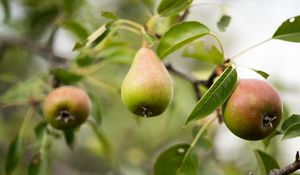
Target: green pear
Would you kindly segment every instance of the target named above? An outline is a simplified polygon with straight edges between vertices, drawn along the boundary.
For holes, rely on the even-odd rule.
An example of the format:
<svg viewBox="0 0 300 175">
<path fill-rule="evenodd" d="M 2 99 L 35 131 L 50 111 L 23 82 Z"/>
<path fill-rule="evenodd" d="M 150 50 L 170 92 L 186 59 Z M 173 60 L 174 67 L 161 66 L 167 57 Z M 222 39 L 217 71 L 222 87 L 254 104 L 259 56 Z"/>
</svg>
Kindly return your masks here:
<svg viewBox="0 0 300 175">
<path fill-rule="evenodd" d="M 227 101 L 223 106 L 223 113 L 224 121 L 226 125 L 232 133 L 241 138 L 248 140 L 258 140 L 263 139 L 270 135 L 276 128 L 280 122 L 282 114 L 282 103 L 279 95 L 275 88 L 265 81 L 261 80 L 251 79 L 243 79 L 239 80 L 235 89 Z"/>
<path fill-rule="evenodd" d="M 161 114 L 165 111 L 171 100 L 173 93 L 173 85 L 172 80 L 167 70 L 154 51 L 146 47 L 142 47 L 136 54 L 133 61 L 131 66 L 126 76 L 123 81 L 121 89 L 121 96 L 124 103 L 131 112 L 135 114 L 140 116 L 149 117 L 156 116 Z"/>
</svg>

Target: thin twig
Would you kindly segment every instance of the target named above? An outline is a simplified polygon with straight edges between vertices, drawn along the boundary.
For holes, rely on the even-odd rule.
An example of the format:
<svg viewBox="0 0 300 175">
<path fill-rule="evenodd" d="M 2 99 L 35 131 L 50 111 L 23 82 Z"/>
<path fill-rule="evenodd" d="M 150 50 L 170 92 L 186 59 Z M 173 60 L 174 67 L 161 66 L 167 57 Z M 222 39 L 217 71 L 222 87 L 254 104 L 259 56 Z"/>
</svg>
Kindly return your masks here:
<svg viewBox="0 0 300 175">
<path fill-rule="evenodd" d="M 300 169 L 300 161 L 299 156 L 299 152 L 298 150 L 295 157 L 295 161 L 291 164 L 287 166 L 280 169 L 274 169 L 270 171 L 269 175 L 287 175 L 296 171 L 299 169 Z"/>
<path fill-rule="evenodd" d="M 67 63 L 68 59 L 69 58 L 62 57 L 54 54 L 50 48 L 34 41 L 29 38 L 21 37 L 20 38 L 16 37 L 6 37 L 0 36 L 0 44 L 3 44 L 7 46 L 13 46 L 25 49 L 26 50 L 33 52 L 41 56 L 45 59 L 50 62 L 53 62 L 59 64 L 63 64 Z"/>
<path fill-rule="evenodd" d="M 190 12 L 189 8 L 188 8 L 179 16 L 177 21 L 180 22 L 184 21 L 186 19 Z"/>
</svg>

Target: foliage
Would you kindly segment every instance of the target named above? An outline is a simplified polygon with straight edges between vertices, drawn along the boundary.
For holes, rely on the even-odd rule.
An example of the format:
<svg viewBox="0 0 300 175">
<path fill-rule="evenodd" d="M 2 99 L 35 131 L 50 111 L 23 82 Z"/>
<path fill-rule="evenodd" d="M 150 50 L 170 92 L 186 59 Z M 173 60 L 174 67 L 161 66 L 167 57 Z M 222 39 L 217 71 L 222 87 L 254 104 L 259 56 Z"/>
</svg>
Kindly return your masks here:
<svg viewBox="0 0 300 175">
<path fill-rule="evenodd" d="M 196 19 L 191 20 L 186 16 L 193 12 L 193 0 L 161 0 L 155 10 L 154 0 L 133 1 L 122 1 L 113 13 L 104 7 L 99 7 L 86 0 L 45 1 L 31 0 L 12 1 L 2 0 L 0 5 L 3 10 L 3 24 L 10 32 L 0 33 L 0 103 L 1 107 L 0 116 L 0 160 L 0 172 L 8 175 L 22 173 L 26 169 L 29 175 L 66 174 L 66 166 L 75 170 L 71 172 L 85 172 L 89 174 L 132 174 L 179 175 L 213 174 L 218 170 L 226 172 L 236 172 L 256 171 L 258 166 L 260 174 L 267 174 L 273 169 L 282 167 L 277 162 L 277 147 L 271 144 L 279 141 L 273 138 L 279 136 L 282 140 L 300 137 L 300 115 L 296 114 L 284 119 L 280 128 L 276 130 L 266 139 L 251 147 L 257 160 L 252 159 L 248 167 L 240 166 L 238 162 L 222 161 L 216 155 L 216 132 L 218 125 L 214 123 L 217 118 L 222 124 L 221 108 L 233 91 L 238 80 L 238 64 L 225 55 L 220 34 L 215 33 L 213 28 Z M 166 112 L 161 116 L 153 118 L 139 118 L 128 112 L 120 99 L 120 86 L 136 52 L 142 46 L 152 48 L 161 59 L 162 63 L 177 64 L 175 57 L 184 57 L 183 62 L 192 63 L 186 70 L 187 74 L 170 66 L 166 66 L 173 78 L 175 91 L 173 99 Z M 76 130 L 63 132 L 55 129 L 46 123 L 42 110 L 45 96 L 54 88 L 62 85 L 70 85 L 79 86 L 87 92 L 91 99 L 92 111 L 86 123 Z M 296 43 L 300 43 L 300 16 L 295 16 L 284 21 L 267 41 L 274 39 Z M 73 53 L 69 56 L 59 56 L 54 47 L 56 42 L 61 42 L 59 32 L 67 32 L 74 41 Z M 235 17 L 224 13 L 219 20 L 214 21 L 220 31 L 225 32 Z M 248 68 L 267 79 L 270 75 L 263 70 Z M 16 7 L 21 9 L 22 17 L 14 17 Z M 128 19 L 126 15 L 142 12 L 146 13 Z M 195 104 L 194 93 L 200 97 Z M 258 144 L 266 145 L 264 151 Z M 23 58 L 18 62 L 13 59 Z M 24 116 L 24 109 L 29 111 Z M 18 70 L 19 63 L 23 69 Z M 149 17 L 143 18 L 147 12 Z M 238 158 L 244 159 L 244 154 Z"/>
</svg>

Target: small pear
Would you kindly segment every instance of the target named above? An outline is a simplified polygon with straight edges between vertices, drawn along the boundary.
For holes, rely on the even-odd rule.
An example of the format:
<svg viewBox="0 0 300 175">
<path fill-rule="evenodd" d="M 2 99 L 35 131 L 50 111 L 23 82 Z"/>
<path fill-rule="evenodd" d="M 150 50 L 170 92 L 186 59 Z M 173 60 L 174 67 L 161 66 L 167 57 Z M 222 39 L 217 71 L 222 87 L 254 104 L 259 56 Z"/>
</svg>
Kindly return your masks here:
<svg viewBox="0 0 300 175">
<path fill-rule="evenodd" d="M 130 69 L 122 83 L 121 92 L 122 99 L 124 103 L 131 112 L 135 114 L 140 116 L 149 117 L 156 116 L 161 114 L 165 111 L 171 100 L 173 93 L 173 85 L 172 80 L 167 70 L 154 51 L 146 47 L 142 47 L 136 54 L 133 61 Z"/>
</svg>

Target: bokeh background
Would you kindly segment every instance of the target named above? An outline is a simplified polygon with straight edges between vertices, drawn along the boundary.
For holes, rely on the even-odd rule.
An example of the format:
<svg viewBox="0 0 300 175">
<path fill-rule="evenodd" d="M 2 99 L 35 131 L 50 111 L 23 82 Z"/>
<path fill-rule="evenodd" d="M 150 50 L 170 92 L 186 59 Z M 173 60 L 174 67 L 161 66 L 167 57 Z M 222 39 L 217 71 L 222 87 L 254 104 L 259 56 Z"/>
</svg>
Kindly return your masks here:
<svg viewBox="0 0 300 175">
<path fill-rule="evenodd" d="M 119 88 L 123 78 L 128 70 L 131 57 L 126 62 L 106 64 L 92 75 L 107 86 L 98 87 L 83 81 L 84 86 L 100 99 L 100 106 L 103 119 L 101 126 L 101 130 L 111 143 L 113 151 L 113 156 L 117 163 L 113 165 L 105 157 L 103 146 L 92 131 L 87 125 L 83 125 L 76 135 L 76 144 L 73 151 L 66 146 L 63 138 L 53 140 L 51 152 L 51 174 L 56 175 L 66 174 L 79 175 L 117 174 L 136 175 L 146 175 L 151 174 L 151 169 L 154 161 L 161 151 L 174 143 L 191 142 L 193 127 L 181 128 L 196 102 L 193 87 L 187 82 L 178 77 L 174 76 L 175 91 L 173 100 L 169 108 L 162 116 L 148 119 L 139 118 L 128 112 L 122 103 L 119 94 L 114 90 Z M 60 24 L 63 19 L 71 19 L 80 22 L 91 33 L 107 20 L 101 17 L 101 11 L 110 11 L 125 19 L 129 19 L 142 23 L 148 20 L 158 3 L 154 0 L 63 0 L 44 1 L 40 0 L 10 0 L 11 15 L 8 20 L 2 7 L 0 10 L 0 95 L 4 95 L 6 91 L 28 80 L 44 74 L 48 74 L 50 68 L 57 65 L 48 62 L 39 55 L 16 46 L 4 46 L 1 42 L 1 38 L 13 38 L 25 37 L 44 46 L 52 35 L 53 39 L 48 46 L 53 48 L 53 52 L 57 55 L 71 59 L 79 53 L 71 51 L 75 43 L 81 40 L 66 27 Z M 247 48 L 271 37 L 281 23 L 290 17 L 300 15 L 300 0 L 245 0 L 241 1 L 233 0 L 217 0 L 209 1 L 195 0 L 190 10 L 190 14 L 187 19 L 199 21 L 207 26 L 220 37 L 225 50 L 225 54 L 228 58 Z M 266 71 L 270 75 L 268 81 L 272 82 L 279 90 L 284 103 L 286 115 L 300 113 L 300 52 L 300 44 L 281 41 L 272 40 L 238 57 L 234 60 L 238 65 L 239 78 L 262 78 L 244 66 Z M 220 125 L 216 123 L 208 132 L 213 147 L 209 149 L 202 148 L 198 150 L 201 174 L 229 175 L 244 174 L 257 171 L 257 163 L 252 149 L 265 147 L 262 142 L 250 142 L 242 140 L 230 133 L 224 124 Z M 24 105 L 1 106 L 0 117 L 0 174 L 2 174 L 4 161 L 9 143 L 17 134 L 28 106 Z M 275 157 L 281 166 L 291 163 L 300 144 L 299 138 L 281 141 L 277 136 L 266 150 Z M 166 60 L 182 70 L 200 77 L 206 77 L 214 66 L 192 59 L 182 58 L 179 51 L 169 56 Z M 27 165 L 34 153 L 34 135 L 33 131 L 38 122 L 43 121 L 41 117 L 35 116 L 31 122 L 28 135 L 29 144 L 25 154 L 15 174 L 25 174 Z M 139 48 L 139 37 L 127 32 L 122 32 L 120 37 L 135 51 Z M 216 24 L 224 12 L 231 16 L 231 21 L 225 32 L 219 31 Z M 77 3 L 81 4 L 72 10 L 68 5 Z M 203 38 L 208 42 L 212 42 L 211 38 Z M 114 170 L 117 165 L 118 171 Z"/>
</svg>

